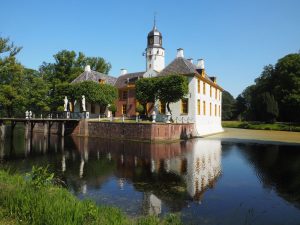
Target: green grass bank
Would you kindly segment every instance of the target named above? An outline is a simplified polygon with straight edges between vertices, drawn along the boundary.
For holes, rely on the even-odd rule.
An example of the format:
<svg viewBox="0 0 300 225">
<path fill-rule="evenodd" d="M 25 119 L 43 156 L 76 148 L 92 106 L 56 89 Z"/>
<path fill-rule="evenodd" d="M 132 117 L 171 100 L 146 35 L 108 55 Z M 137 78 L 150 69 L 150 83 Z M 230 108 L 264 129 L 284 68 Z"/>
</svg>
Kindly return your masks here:
<svg viewBox="0 0 300 225">
<path fill-rule="evenodd" d="M 66 189 L 52 184 L 52 177 L 47 175 L 39 173 L 31 174 L 31 178 L 16 174 L 12 174 L 0 169 L 0 225 L 30 224 L 31 225 L 82 225 L 103 224 L 107 225 L 111 224 L 118 225 L 136 224 L 140 225 L 147 224 L 151 225 L 160 224 L 166 225 L 169 224 L 181 224 L 180 219 L 177 215 L 171 214 L 162 219 L 155 216 L 151 216 L 136 218 L 130 218 L 120 211 L 118 208 L 102 206 L 97 206 L 94 202 L 87 200 L 81 201 L 74 196 Z"/>
<path fill-rule="evenodd" d="M 283 131 L 287 131 L 300 132 L 300 124 L 282 123 L 272 123 L 274 124 L 268 123 L 256 122 L 236 121 L 222 121 L 222 126 L 226 128 L 239 128 L 246 129 L 265 130 L 270 130 Z"/>
</svg>

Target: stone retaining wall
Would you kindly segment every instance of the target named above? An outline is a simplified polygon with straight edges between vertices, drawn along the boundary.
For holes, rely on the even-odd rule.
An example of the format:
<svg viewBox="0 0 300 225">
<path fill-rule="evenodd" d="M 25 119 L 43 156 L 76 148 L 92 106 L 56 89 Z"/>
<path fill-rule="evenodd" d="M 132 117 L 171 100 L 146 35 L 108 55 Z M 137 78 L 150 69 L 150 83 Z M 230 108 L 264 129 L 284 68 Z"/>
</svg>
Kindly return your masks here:
<svg viewBox="0 0 300 225">
<path fill-rule="evenodd" d="M 193 137 L 195 132 L 194 128 L 194 124 L 165 124 L 155 123 L 157 124 L 149 123 L 126 123 L 104 122 L 90 122 L 86 120 L 82 120 L 77 123 L 65 123 L 65 135 L 70 135 L 92 137 L 97 137 L 109 139 L 124 139 L 131 140 L 154 141 L 167 141 L 183 139 L 187 139 Z M 51 126 L 50 133 L 61 135 L 61 127 L 62 127 L 60 123 L 54 122 Z M 44 124 L 40 123 L 36 123 L 33 132 L 44 132 Z"/>
<path fill-rule="evenodd" d="M 123 139 L 136 140 L 159 141 L 166 141 L 183 139 L 187 139 L 193 137 L 194 131 L 194 124 L 158 124 L 125 123 L 103 122 L 95 122 L 81 121 L 78 125 L 73 131 L 72 135 L 87 136 L 94 137 L 98 137 L 110 139 Z"/>
</svg>

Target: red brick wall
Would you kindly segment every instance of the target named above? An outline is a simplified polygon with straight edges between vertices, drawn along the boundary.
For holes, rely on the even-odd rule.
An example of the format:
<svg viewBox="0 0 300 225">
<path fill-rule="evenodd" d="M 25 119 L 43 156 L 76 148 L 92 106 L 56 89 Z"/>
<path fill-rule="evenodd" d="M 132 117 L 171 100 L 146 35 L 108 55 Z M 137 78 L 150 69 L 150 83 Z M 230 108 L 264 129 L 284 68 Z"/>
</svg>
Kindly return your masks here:
<svg viewBox="0 0 300 225">
<path fill-rule="evenodd" d="M 136 98 L 135 93 L 135 89 L 125 89 L 123 90 L 119 90 L 119 97 L 117 101 L 116 100 L 117 111 L 115 115 L 117 117 L 121 117 L 122 115 L 122 108 L 123 104 L 125 104 L 127 105 L 127 109 L 126 114 L 125 116 L 129 117 L 133 117 L 135 116 Z M 122 99 L 122 92 L 124 91 L 128 91 L 128 98 L 126 99 Z"/>
<path fill-rule="evenodd" d="M 103 122 L 93 122 L 81 121 L 78 126 L 80 127 L 74 129 L 73 135 L 87 136 L 92 137 L 98 137 L 110 139 L 110 138 L 115 139 L 143 140 L 152 141 L 161 141 L 185 139 L 193 137 L 194 128 L 194 124 L 155 124 L 125 123 Z"/>
</svg>

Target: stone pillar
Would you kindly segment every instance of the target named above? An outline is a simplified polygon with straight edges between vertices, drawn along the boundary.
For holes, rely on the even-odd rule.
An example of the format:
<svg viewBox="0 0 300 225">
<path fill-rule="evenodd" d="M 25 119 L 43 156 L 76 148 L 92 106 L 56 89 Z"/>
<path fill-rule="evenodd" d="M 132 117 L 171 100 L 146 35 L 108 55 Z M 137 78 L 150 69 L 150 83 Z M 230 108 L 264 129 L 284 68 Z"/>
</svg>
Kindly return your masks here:
<svg viewBox="0 0 300 225">
<path fill-rule="evenodd" d="M 3 139 L 4 141 L 5 133 L 5 126 L 3 122 L 4 121 L 0 121 L 0 133 L 1 137 L 0 135 L 2 141 Z"/>
<path fill-rule="evenodd" d="M 62 122 L 61 125 L 61 136 L 64 137 L 65 133 L 65 122 Z"/>
<path fill-rule="evenodd" d="M 27 140 L 29 136 L 29 130 L 30 128 L 29 129 L 29 125 L 30 127 L 29 122 L 25 122 L 25 139 Z"/>
<path fill-rule="evenodd" d="M 43 123 L 44 127 L 44 137 L 45 139 L 48 135 L 48 130 L 49 132 L 48 126 L 48 122 L 45 122 Z"/>
</svg>

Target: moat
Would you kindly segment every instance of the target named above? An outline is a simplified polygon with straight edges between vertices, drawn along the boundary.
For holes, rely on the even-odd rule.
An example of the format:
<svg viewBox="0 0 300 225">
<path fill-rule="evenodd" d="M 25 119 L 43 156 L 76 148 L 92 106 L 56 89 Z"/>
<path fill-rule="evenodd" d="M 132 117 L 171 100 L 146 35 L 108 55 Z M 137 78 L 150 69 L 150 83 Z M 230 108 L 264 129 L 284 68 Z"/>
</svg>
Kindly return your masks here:
<svg viewBox="0 0 300 225">
<path fill-rule="evenodd" d="M 252 142 L 223 140 L 218 138 L 206 138 L 163 144 L 154 144 L 137 142 L 106 140 L 97 138 L 67 137 L 62 138 L 54 135 L 44 139 L 43 134 L 34 133 L 31 138 L 25 139 L 23 130 L 18 127 L 13 138 L 6 137 L 4 141 L 0 141 L 0 165 L 21 172 L 29 172 L 33 165 L 46 166 L 62 180 L 70 191 L 80 199 L 88 198 L 102 204 L 119 207 L 130 216 L 136 216 L 148 214 L 154 214 L 162 216 L 170 212 L 179 213 L 185 224 L 299 224 L 300 220 L 300 145 L 274 144 L 260 144 Z"/>
</svg>

